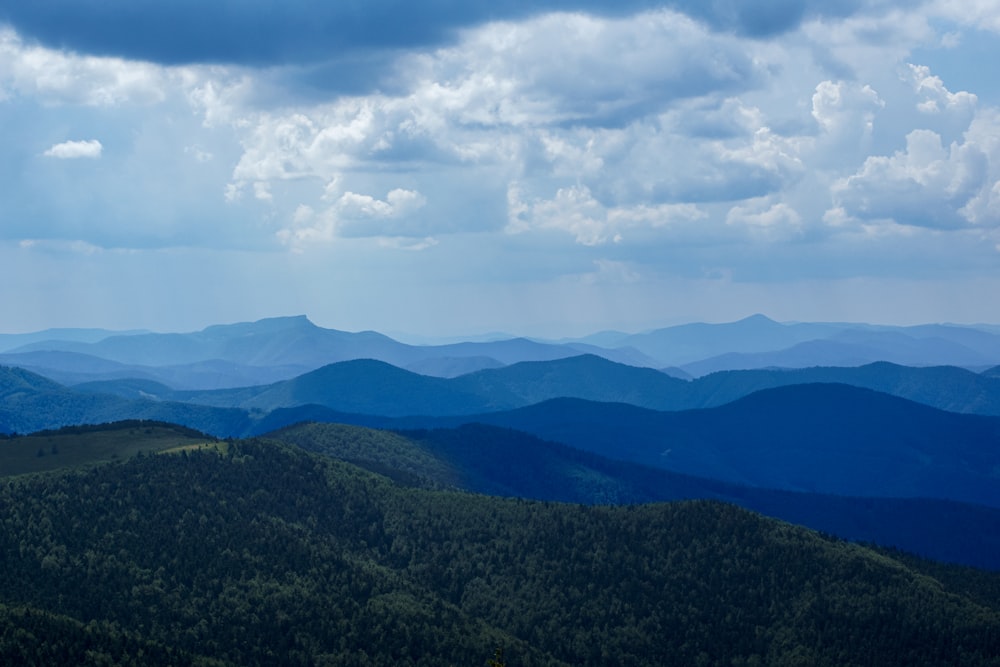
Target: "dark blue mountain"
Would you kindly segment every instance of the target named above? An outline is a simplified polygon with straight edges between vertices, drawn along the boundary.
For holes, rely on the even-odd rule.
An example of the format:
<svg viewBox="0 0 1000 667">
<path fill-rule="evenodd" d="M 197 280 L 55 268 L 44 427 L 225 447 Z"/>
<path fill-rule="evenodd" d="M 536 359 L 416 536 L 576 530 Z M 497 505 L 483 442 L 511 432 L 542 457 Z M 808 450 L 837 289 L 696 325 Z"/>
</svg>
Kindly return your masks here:
<svg viewBox="0 0 1000 667">
<path fill-rule="evenodd" d="M 266 386 L 185 394 L 190 401 L 221 407 L 236 407 L 264 413 L 279 408 L 315 404 L 342 411 L 398 416 L 408 415 L 463 414 L 489 409 L 487 401 L 446 379 L 419 375 L 380 361 L 365 359 L 331 364 L 293 379 Z"/>
<path fill-rule="evenodd" d="M 940 498 L 1000 507 L 1000 418 L 946 412 L 903 399 L 860 388 L 833 384 L 812 384 L 764 390 L 717 408 L 676 412 L 660 412 L 623 404 L 596 403 L 574 399 L 558 399 L 510 411 L 449 418 L 365 419 L 364 425 L 397 428 L 451 427 L 476 422 L 512 428 L 607 457 L 749 486 L 848 496 Z"/>
<path fill-rule="evenodd" d="M 826 383 L 848 384 L 890 394 L 944 410 L 965 413 L 1000 416 L 1000 378 L 948 366 L 915 368 L 884 362 L 879 362 L 858 367 L 820 367 L 797 369 L 766 369 L 735 371 L 722 371 L 701 377 L 691 383 L 691 399 L 689 404 L 675 408 L 719 406 L 763 389 L 797 384 Z"/>
<path fill-rule="evenodd" d="M 652 369 L 622 365 L 594 355 L 584 355 L 545 362 L 524 362 L 497 369 L 484 370 L 454 379 L 454 384 L 466 391 L 488 398 L 491 404 L 500 407 L 519 407 L 559 397 L 570 397 L 603 402 L 621 402 L 656 409 L 673 409 L 687 405 L 691 384 Z"/>
<path fill-rule="evenodd" d="M 0 366 L 0 433 L 29 433 L 41 430 L 81 424 L 99 424 L 130 419 L 146 419 L 175 423 L 219 436 L 235 436 L 248 432 L 252 427 L 252 420 L 245 410 L 230 408 L 221 408 L 141 397 L 141 387 L 152 388 L 159 386 L 138 381 L 132 386 L 133 396 L 126 398 L 124 389 L 117 395 L 109 393 L 75 390 L 23 369 Z"/>
<path fill-rule="evenodd" d="M 845 538 L 896 548 L 938 560 L 1000 570 L 1000 509 L 948 501 L 925 499 L 857 498 L 759 489 L 685 475 L 599 456 L 510 429 L 471 423 L 457 428 L 398 432 L 405 438 L 386 432 L 334 424 L 300 424 L 268 434 L 269 438 L 286 441 L 310 450 L 347 460 L 405 483 L 436 488 L 449 487 L 493 495 L 587 504 L 631 504 L 688 499 L 713 499 L 734 503 L 760 513 Z"/>
<path fill-rule="evenodd" d="M 592 354 L 541 362 L 523 362 L 496 369 L 486 369 L 454 378 L 426 377 L 376 360 L 357 360 L 332 364 L 290 380 L 266 386 L 199 392 L 178 392 L 175 397 L 182 400 L 223 407 L 237 407 L 265 411 L 311 404 L 320 405 L 339 411 L 383 415 L 450 415 L 492 411 L 521 407 L 552 398 L 569 396 L 605 402 L 625 401 L 656 408 L 671 408 L 688 404 L 689 384 L 655 370 L 617 364 Z"/>
</svg>

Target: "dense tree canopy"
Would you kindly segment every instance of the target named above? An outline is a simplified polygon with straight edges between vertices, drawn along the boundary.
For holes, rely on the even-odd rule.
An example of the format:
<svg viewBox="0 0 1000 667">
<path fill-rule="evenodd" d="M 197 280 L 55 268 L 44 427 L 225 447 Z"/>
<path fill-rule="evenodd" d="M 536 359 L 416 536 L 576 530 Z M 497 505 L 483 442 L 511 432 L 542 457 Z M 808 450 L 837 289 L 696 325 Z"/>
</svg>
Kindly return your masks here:
<svg viewBox="0 0 1000 667">
<path fill-rule="evenodd" d="M 0 482 L 0 662 L 45 663 L 50 655 L 78 656 L 86 645 L 102 657 L 90 664 L 134 664 L 140 651 L 179 664 L 484 665 L 500 646 L 507 665 L 775 665 L 1000 664 L 1000 605 L 990 593 L 972 598 L 961 590 L 975 580 L 969 571 L 940 567 L 938 571 L 765 518 L 725 504 L 703 501 L 624 507 L 585 507 L 407 488 L 356 467 L 266 440 L 236 442 L 226 447 L 148 456 L 78 471 L 33 476 Z"/>
</svg>

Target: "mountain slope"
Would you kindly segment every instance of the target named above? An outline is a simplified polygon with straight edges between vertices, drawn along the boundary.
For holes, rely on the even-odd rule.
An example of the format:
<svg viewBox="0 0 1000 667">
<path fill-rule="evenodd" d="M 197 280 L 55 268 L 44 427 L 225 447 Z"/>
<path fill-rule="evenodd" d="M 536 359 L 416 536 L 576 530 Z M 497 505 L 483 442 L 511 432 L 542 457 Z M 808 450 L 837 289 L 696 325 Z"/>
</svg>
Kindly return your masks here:
<svg viewBox="0 0 1000 667">
<path fill-rule="evenodd" d="M 778 350 L 811 340 L 826 338 L 840 331 L 842 327 L 824 324 L 781 324 L 761 315 L 755 315 L 732 323 L 716 324 L 695 323 L 669 327 L 646 333 L 630 335 L 616 340 L 617 346 L 630 346 L 659 361 L 661 366 L 680 366 L 725 353 L 752 353 Z"/>
<path fill-rule="evenodd" d="M 621 402 L 656 409 L 670 409 L 684 403 L 690 387 L 688 383 L 652 369 L 618 364 L 597 356 L 589 354 L 544 362 L 522 362 L 498 369 L 485 370 L 455 378 L 455 384 L 468 392 L 492 398 L 491 402 L 498 407 L 518 407 L 560 397 L 570 397 L 603 402 Z"/>
<path fill-rule="evenodd" d="M 216 359 L 253 366 L 290 365 L 312 367 L 351 357 L 352 353 L 365 349 L 373 356 L 379 353 L 392 355 L 405 346 L 375 332 L 350 333 L 319 328 L 303 316 L 271 318 L 249 323 L 210 326 L 201 331 L 189 333 L 149 334 L 109 337 L 94 343 L 44 341 L 19 348 L 18 352 L 45 350 L 60 350 L 84 353 L 125 364 L 156 366 L 182 365 Z"/>
<path fill-rule="evenodd" d="M 339 411 L 393 416 L 416 415 L 452 415 L 514 408 L 557 397 L 568 396 L 601 401 L 625 401 L 651 407 L 669 407 L 687 402 L 688 383 L 651 369 L 622 365 L 591 354 L 556 360 L 520 363 L 497 369 L 487 369 L 452 378 L 422 376 L 376 360 L 356 360 L 332 364 L 290 380 L 263 387 L 250 387 L 209 392 L 178 392 L 175 397 L 207 405 L 248 408 L 267 411 L 312 404 Z"/>
<path fill-rule="evenodd" d="M 786 492 L 741 486 L 608 459 L 509 429 L 473 424 L 453 429 L 393 432 L 339 424 L 309 423 L 289 427 L 268 435 L 308 450 L 345 460 L 395 479 L 401 483 L 428 488 L 454 488 L 493 495 L 588 504 L 630 504 L 687 499 L 719 499 L 774 517 L 847 539 L 894 547 L 939 560 L 1000 570 L 1000 509 L 931 499 L 859 498 Z"/>
<path fill-rule="evenodd" d="M 226 456 L 211 452 L 143 457 L 77 474 L 46 475 L 0 486 L 0 554 L 17 554 L 0 573 L 0 601 L 95 624 L 108 623 L 141 639 L 229 664 L 344 664 L 480 664 L 501 644 L 510 665 L 795 664 L 999 664 L 1000 620 L 997 601 L 960 592 L 973 581 L 952 568 L 940 580 L 897 559 L 717 503 L 696 502 L 627 507 L 584 507 L 405 489 L 345 464 L 261 441 L 233 443 Z"/>
<path fill-rule="evenodd" d="M 318 327 L 304 316 L 271 318 L 253 322 L 212 326 L 198 332 L 162 334 L 154 333 L 110 336 L 94 342 L 71 340 L 46 340 L 33 342 L 11 351 L 20 354 L 47 352 L 68 352 L 87 355 L 127 365 L 154 367 L 170 366 L 179 369 L 187 365 L 219 361 L 253 369 L 291 367 L 303 372 L 336 362 L 360 359 L 374 359 L 402 367 L 421 364 L 424 369 L 435 369 L 437 360 L 451 360 L 453 366 L 460 359 L 470 359 L 481 367 L 484 359 L 506 364 L 527 360 L 550 360 L 581 354 L 577 346 L 541 343 L 522 338 L 494 341 L 419 346 L 405 344 L 373 331 L 353 333 Z M 587 348 L 609 358 L 630 363 L 654 362 L 633 350 L 607 350 L 600 348 Z M 175 386 L 195 386 L 195 379 L 180 377 Z"/>
<path fill-rule="evenodd" d="M 848 323 L 778 323 L 760 314 L 736 322 L 717 324 L 694 323 L 664 328 L 641 334 L 600 336 L 589 339 L 619 346 L 629 346 L 659 361 L 659 366 L 681 366 L 697 375 L 720 370 L 774 366 L 799 367 L 822 365 L 856 365 L 882 360 L 918 365 L 956 365 L 973 366 L 1000 361 L 1000 335 L 990 327 L 934 324 L 904 327 Z"/>
<path fill-rule="evenodd" d="M 463 390 L 447 379 L 419 375 L 380 361 L 364 359 L 332 364 L 289 380 L 266 386 L 187 394 L 192 401 L 224 407 L 229 406 L 266 411 L 278 408 L 314 404 L 344 411 L 399 416 L 411 414 L 463 414 L 490 408 L 487 401 Z"/>
<path fill-rule="evenodd" d="M 659 412 L 623 404 L 596 403 L 574 399 L 558 399 L 514 410 L 458 417 L 387 419 L 335 416 L 362 425 L 392 428 L 437 428 L 476 422 L 512 428 L 605 456 L 703 477 L 768 488 L 854 496 L 929 497 L 1000 506 L 1000 418 L 951 413 L 865 389 L 843 385 L 812 384 L 764 390 L 717 408 L 676 412 Z"/>
<path fill-rule="evenodd" d="M 253 421 L 245 410 L 147 399 L 130 399 L 116 395 L 75 391 L 36 374 L 17 368 L 0 367 L 0 433 L 26 433 L 81 424 L 99 424 L 131 419 L 143 419 L 174 423 L 222 437 L 244 434 L 252 428 Z"/>
<path fill-rule="evenodd" d="M 148 421 L 133 420 L 93 426 L 74 426 L 56 430 L 0 439 L 0 478 L 32 473 L 77 467 L 126 459 L 140 452 L 150 453 L 182 447 L 213 446 L 215 439 L 202 433 L 172 424 Z"/>
<path fill-rule="evenodd" d="M 4 352 L 28 345 L 49 341 L 54 341 L 92 343 L 111 336 L 118 336 L 142 334 L 149 332 L 136 330 L 126 331 L 115 331 L 102 329 L 70 328 L 55 328 L 35 332 L 19 334 L 0 333 L 0 352 Z"/>
<path fill-rule="evenodd" d="M 889 394 L 947 411 L 985 415 L 1000 416 L 1000 379 L 950 366 L 916 368 L 884 362 L 880 362 L 857 367 L 818 367 L 801 369 L 722 371 L 701 377 L 690 383 L 690 403 L 686 407 L 716 407 L 736 400 L 759 390 L 797 384 L 830 383 L 845 384 Z"/>
<path fill-rule="evenodd" d="M 175 390 L 205 390 L 265 384 L 295 377 L 310 369 L 303 366 L 271 366 L 259 367 L 219 360 L 211 360 L 171 366 L 155 366 L 119 363 L 89 354 L 60 351 L 36 351 L 11 354 L 0 354 L 0 364 L 23 368 L 66 385 L 74 385 L 142 380 L 162 383 Z"/>
<path fill-rule="evenodd" d="M 817 366 L 859 366 L 880 361 L 913 366 L 944 365 L 971 367 L 986 365 L 1000 358 L 1000 351 L 989 357 L 958 343 L 936 338 L 916 339 L 898 332 L 868 332 L 846 331 L 829 339 L 808 341 L 780 350 L 752 353 L 732 352 L 683 365 L 682 369 L 696 377 L 719 371 L 775 367 L 780 368 L 803 368 Z"/>
</svg>

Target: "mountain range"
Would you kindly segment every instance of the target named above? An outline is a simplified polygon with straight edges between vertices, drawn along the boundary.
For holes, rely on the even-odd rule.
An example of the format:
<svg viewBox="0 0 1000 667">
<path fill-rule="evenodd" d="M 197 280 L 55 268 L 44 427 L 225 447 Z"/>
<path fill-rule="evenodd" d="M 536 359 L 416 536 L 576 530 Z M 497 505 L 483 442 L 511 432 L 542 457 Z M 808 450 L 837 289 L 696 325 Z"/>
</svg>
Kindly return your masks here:
<svg viewBox="0 0 1000 667">
<path fill-rule="evenodd" d="M 213 327 L 191 334 L 65 330 L 0 338 L 0 448 L 0 663 L 142 665 L 483 664 L 555 665 L 644 664 L 1000 664 L 1000 361 L 997 330 L 986 327 L 781 324 L 759 316 L 726 325 L 689 325 L 640 334 L 606 333 L 578 340 L 499 339 L 411 346 L 374 332 L 324 330 L 301 317 Z"/>
<path fill-rule="evenodd" d="M 633 504 L 690 499 L 711 499 L 730 503 L 846 539 L 891 546 L 929 558 L 1000 570 L 1000 508 L 929 498 L 854 497 L 757 488 L 615 460 L 507 428 L 477 424 L 422 430 L 384 431 L 333 423 L 296 424 L 270 433 L 268 437 L 358 465 L 409 486 L 433 489 L 458 489 L 491 495 L 585 504 Z"/>
<path fill-rule="evenodd" d="M 465 492 L 412 488 L 348 463 L 272 439 L 196 443 L 103 464 L 14 478 L 0 483 L 0 662 L 6 664 L 171 665 L 470 665 L 486 663 L 552 667 L 614 664 L 645 665 L 996 665 L 1000 649 L 1000 579 L 997 574 L 934 563 L 895 552 L 854 545 L 726 504 L 709 501 L 593 506 L 499 498 Z M 60 457 L 74 447 L 72 434 L 61 442 Z M 100 429 L 80 433 L 88 441 L 101 437 Z M 357 443 L 379 446 L 370 432 Z"/>
<path fill-rule="evenodd" d="M 574 341 L 491 340 L 441 345 L 407 345 L 375 332 L 347 333 L 317 327 L 303 316 L 212 327 L 193 334 L 116 333 L 103 337 L 98 330 L 47 332 L 62 339 L 6 337 L 0 372 L 0 433 L 28 433 L 71 425 L 137 420 L 170 422 L 226 439 L 273 433 L 302 422 L 334 422 L 410 432 L 442 470 L 453 471 L 435 482 L 470 491 L 587 503 L 637 503 L 680 498 L 710 498 L 735 503 L 851 539 L 868 540 L 954 561 L 1000 568 L 1000 562 L 981 555 L 997 545 L 995 513 L 1000 509 L 1000 378 L 988 364 L 998 333 L 991 329 L 937 325 L 904 328 L 830 324 L 780 324 L 760 316 L 725 325 L 690 325 L 631 335 L 610 332 Z M 805 365 L 810 350 L 861 345 L 877 358 L 888 344 L 915 366 L 881 360 L 859 365 L 732 369 L 700 374 L 711 365 L 757 364 L 796 352 Z M 381 472 L 407 476 L 397 461 L 368 462 Z M 936 356 L 946 355 L 967 367 L 930 365 Z M 935 548 L 927 536 L 937 536 L 955 549 Z M 978 525 L 985 538 L 958 539 L 956 529 L 974 536 Z M 690 377 L 675 368 L 659 368 L 662 363 L 686 364 Z"/>
<path fill-rule="evenodd" d="M 828 323 L 779 323 L 758 314 L 734 323 L 680 325 L 638 334 L 607 332 L 573 340 L 549 341 L 520 338 L 427 345 L 408 345 L 376 332 L 348 332 L 316 326 L 304 316 L 271 318 L 253 322 L 213 326 L 191 333 L 112 332 L 95 329 L 56 329 L 28 334 L 0 334 L 0 363 L 29 369 L 67 384 L 137 377 L 161 382 L 175 389 L 213 389 L 265 384 L 293 377 L 335 362 L 370 358 L 425 375 L 452 377 L 526 361 L 549 361 L 588 353 L 631 366 L 667 369 L 684 378 L 724 370 L 777 367 L 858 366 L 880 361 L 913 366 L 956 366 L 978 371 L 1000 365 L 1000 332 L 988 326 L 929 325 L 902 327 Z"/>
</svg>

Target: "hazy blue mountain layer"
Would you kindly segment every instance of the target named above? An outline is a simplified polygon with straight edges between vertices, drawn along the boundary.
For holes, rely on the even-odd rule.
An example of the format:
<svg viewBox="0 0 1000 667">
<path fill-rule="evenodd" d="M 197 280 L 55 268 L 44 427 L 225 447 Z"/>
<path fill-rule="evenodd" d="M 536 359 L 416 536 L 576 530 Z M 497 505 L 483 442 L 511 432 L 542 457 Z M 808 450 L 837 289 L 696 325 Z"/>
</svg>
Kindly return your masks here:
<svg viewBox="0 0 1000 667">
<path fill-rule="evenodd" d="M 909 368 L 882 362 L 855 368 L 822 368 L 718 372 L 689 382 L 653 370 L 617 364 L 593 355 L 542 362 L 523 362 L 496 369 L 486 369 L 450 379 L 424 377 L 376 361 L 362 360 L 332 365 L 303 376 L 269 386 L 248 387 L 210 392 L 174 392 L 159 397 L 165 400 L 180 400 L 220 406 L 271 410 L 309 404 L 322 405 L 338 411 L 393 415 L 412 414 L 443 415 L 517 408 L 556 398 L 578 398 L 600 402 L 619 402 L 659 410 L 681 410 L 719 406 L 763 389 L 799 384 L 826 383 L 847 384 L 897 396 L 949 411 L 1000 416 L 1000 379 L 954 367 Z M 381 393 L 393 382 L 423 396 L 419 398 L 402 396 L 398 390 Z"/>
<path fill-rule="evenodd" d="M 684 368 L 684 373 L 697 376 L 720 370 L 769 367 L 857 366 L 882 360 L 912 366 L 953 365 L 980 370 L 1000 363 L 1000 334 L 990 329 L 941 325 L 890 327 L 861 324 L 782 324 L 759 315 L 727 324 L 688 324 L 640 334 L 606 333 L 581 339 L 548 342 L 517 338 L 461 342 L 438 345 L 409 345 L 373 331 L 353 333 L 318 327 L 303 316 L 265 319 L 255 322 L 213 326 L 197 332 L 164 334 L 135 332 L 103 336 L 100 331 L 68 332 L 60 339 L 54 331 L 8 337 L 0 363 L 24 366 L 68 384 L 121 378 L 131 369 L 131 376 L 154 379 L 178 389 L 208 389 L 270 383 L 341 361 L 374 359 L 429 375 L 452 377 L 468 372 L 526 361 L 545 361 L 589 354 L 637 367 Z M 119 367 L 102 367 L 50 353 L 73 353 L 117 363 Z"/>
<path fill-rule="evenodd" d="M 508 364 L 526 360 L 547 360 L 580 355 L 581 345 L 556 345 L 536 342 L 523 338 L 495 341 L 419 346 L 405 344 L 373 331 L 353 333 L 318 327 L 303 316 L 266 319 L 249 323 L 211 326 L 201 331 L 189 333 L 117 335 L 89 343 L 74 339 L 37 341 L 8 351 L 9 353 L 72 352 L 136 367 L 173 367 L 174 387 L 189 389 L 208 388 L 196 372 L 186 377 L 179 369 L 209 362 L 222 362 L 246 369 L 293 369 L 297 374 L 336 362 L 360 359 L 376 359 L 401 367 L 423 365 L 424 370 L 433 370 L 441 360 L 471 359 L 473 364 Z M 583 346 L 588 351 L 595 351 L 610 358 L 625 362 L 652 365 L 657 363 L 632 350 L 617 351 Z M 51 366 L 41 366 L 37 355 L 32 359 L 36 368 L 49 367 L 57 371 L 62 370 L 56 359 Z M 87 380 L 112 379 L 95 371 Z M 224 386 L 242 386 L 237 374 Z M 163 375 L 153 378 L 166 381 Z"/>
</svg>

